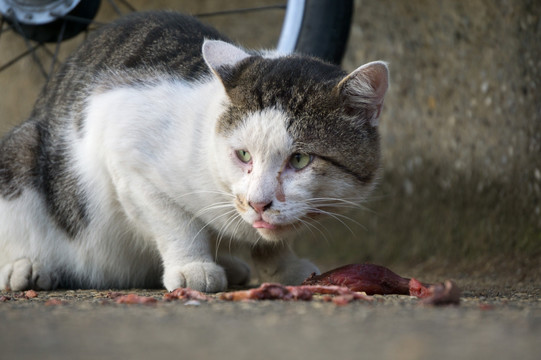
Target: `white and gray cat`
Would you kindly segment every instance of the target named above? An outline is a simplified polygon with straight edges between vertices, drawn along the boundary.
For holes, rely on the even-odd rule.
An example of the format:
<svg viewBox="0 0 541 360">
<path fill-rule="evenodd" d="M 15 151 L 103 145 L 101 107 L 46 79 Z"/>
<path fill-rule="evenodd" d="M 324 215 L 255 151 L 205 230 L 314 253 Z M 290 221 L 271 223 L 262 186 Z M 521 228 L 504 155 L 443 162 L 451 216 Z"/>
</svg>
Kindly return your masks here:
<svg viewBox="0 0 541 360">
<path fill-rule="evenodd" d="M 171 12 L 147 12 L 129 16 L 103 28 L 75 52 L 43 90 L 29 119 L 13 130 L 0 142 L 0 289 L 107 288 L 156 287 L 175 288 L 186 287 L 209 292 L 223 291 L 228 285 L 245 283 L 250 277 L 249 267 L 226 251 L 222 255 L 217 248 L 222 239 L 232 239 L 231 244 L 249 246 L 260 280 L 297 284 L 318 268 L 307 260 L 297 258 L 290 249 L 289 240 L 321 219 L 341 212 L 351 204 L 363 201 L 375 184 L 379 166 L 378 119 L 388 85 L 388 69 L 384 62 L 367 63 L 348 75 L 339 68 L 313 58 L 294 55 L 283 56 L 273 52 L 248 52 L 234 45 L 215 30 L 189 17 Z"/>
</svg>

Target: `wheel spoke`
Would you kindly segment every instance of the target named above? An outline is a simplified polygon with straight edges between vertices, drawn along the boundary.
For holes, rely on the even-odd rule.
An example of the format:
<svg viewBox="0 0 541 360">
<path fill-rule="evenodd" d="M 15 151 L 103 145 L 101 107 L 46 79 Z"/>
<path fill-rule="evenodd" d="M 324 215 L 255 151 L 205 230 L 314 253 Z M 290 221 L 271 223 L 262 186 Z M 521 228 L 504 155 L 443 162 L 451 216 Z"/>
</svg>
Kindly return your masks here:
<svg viewBox="0 0 541 360">
<path fill-rule="evenodd" d="M 8 26 L 5 30 L 4 28 L 5 20 L 3 16 L 0 16 L 0 36 L 5 32 L 3 31 L 7 31 L 11 29 L 12 28 Z"/>
<path fill-rule="evenodd" d="M 58 55 L 57 57 L 57 53 L 55 56 L 56 51 L 56 47 L 55 50 L 55 52 L 53 52 L 45 45 L 43 45 L 42 48 L 45 53 L 50 57 L 53 59 L 56 55 L 56 60 L 54 60 L 57 64 L 61 66 L 63 64 L 61 60 L 60 62 Z M 50 72 L 49 75 L 51 74 Z"/>
<path fill-rule="evenodd" d="M 53 13 L 51 14 L 56 17 L 58 18 L 56 19 L 63 19 L 63 20 L 75 22 L 85 24 L 91 24 L 99 26 L 105 25 L 104 23 L 97 21 L 93 19 L 87 19 L 87 18 L 70 15 L 64 15 Z"/>
<path fill-rule="evenodd" d="M 14 31 L 14 29 L 12 25 L 7 22 L 5 17 L 4 16 L 0 16 L 0 22 L 1 20 L 0 27 L 0 36 L 5 33 L 10 31 Z"/>
<path fill-rule="evenodd" d="M 108 0 L 108 2 L 116 13 L 120 16 L 121 14 L 122 16 L 122 11 L 120 9 L 113 0 Z"/>
<path fill-rule="evenodd" d="M 42 45 L 41 44 L 37 44 L 32 48 L 27 50 L 14 58 L 6 63 L 0 66 L 0 72 L 4 71 L 6 69 L 21 59 L 29 55 Z"/>
<path fill-rule="evenodd" d="M 61 27 L 57 40 L 54 53 L 52 57 L 49 74 L 49 76 L 53 73 L 58 59 L 58 55 L 62 41 L 64 40 L 64 34 L 66 27 L 66 20 L 64 20 Z M 48 50 L 46 47 L 43 48 Z"/>
<path fill-rule="evenodd" d="M 245 8 L 225 10 L 210 12 L 204 13 L 194 14 L 194 16 L 199 17 L 208 17 L 226 15 L 246 13 L 263 11 L 270 10 L 274 10 L 278 9 L 285 10 L 287 6 L 286 4 L 279 4 L 275 5 L 272 5 L 256 7 Z"/>
<path fill-rule="evenodd" d="M 48 79 L 48 76 L 43 65 L 41 61 L 37 55 L 35 50 L 41 46 L 43 44 L 38 44 L 38 46 L 32 46 L 29 39 L 25 37 L 27 36 L 22 35 L 22 36 L 27 47 L 35 63 L 37 64 L 40 71 L 46 80 Z M 24 34 L 24 32 L 15 16 L 11 18 L 14 29 L 20 34 Z"/>
<path fill-rule="evenodd" d="M 132 12 L 136 12 L 137 11 L 136 8 L 127 1 L 125 0 L 116 0 L 120 3 L 121 3 Z M 114 0 L 109 0 L 109 2 L 114 2 Z"/>
</svg>

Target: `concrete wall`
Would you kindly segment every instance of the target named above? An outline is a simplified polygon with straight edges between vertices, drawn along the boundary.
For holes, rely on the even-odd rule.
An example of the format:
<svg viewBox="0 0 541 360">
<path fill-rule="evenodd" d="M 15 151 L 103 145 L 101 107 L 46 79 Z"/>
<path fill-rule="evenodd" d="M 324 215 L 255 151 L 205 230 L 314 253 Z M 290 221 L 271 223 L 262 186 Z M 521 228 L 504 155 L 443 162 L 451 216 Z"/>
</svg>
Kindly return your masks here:
<svg viewBox="0 0 541 360">
<path fill-rule="evenodd" d="M 394 1 L 390 0 L 368 1 L 355 1 L 354 22 L 343 67 L 349 71 L 370 60 L 382 59 L 389 62 L 391 70 L 391 89 L 382 115 L 381 128 L 384 153 L 383 176 L 380 187 L 358 220 L 364 227 L 349 222 L 353 235 L 343 227 L 338 236 L 323 241 L 299 243 L 298 248 L 304 253 L 309 252 L 324 266 L 353 261 L 372 261 L 400 266 L 422 263 L 435 268 L 447 265 L 468 271 L 475 269 L 485 274 L 500 271 L 540 277 L 541 265 L 541 93 L 540 89 L 541 57 L 541 3 L 537 1 Z M 22 120 L 29 112 L 42 80 L 31 59 L 15 64 L 10 73 L 0 73 L 0 134 Z M 277 33 L 266 29 L 279 20 L 280 14 L 251 15 L 239 20 L 215 19 L 211 22 L 235 38 L 251 47 L 270 47 L 275 41 Z M 156 2 L 132 1 L 140 10 L 146 6 L 171 7 L 193 13 L 209 10 L 217 1 L 181 2 L 164 1 Z M 0 65 L 11 55 L 24 50 L 24 45 L 12 34 L 4 34 L 0 39 Z M 227 1 L 227 6 L 275 3 L 271 1 Z M 104 1 L 101 17 L 106 18 L 113 16 Z M 68 53 L 77 43 L 72 40 L 61 52 Z"/>
<path fill-rule="evenodd" d="M 536 272 L 541 267 L 541 3 L 537 1 L 357 1 L 355 18 L 344 66 L 350 69 L 365 61 L 383 59 L 390 62 L 392 84 L 381 125 L 384 154 L 384 175 L 381 187 L 373 206 L 377 214 L 369 230 L 370 256 L 379 259 L 410 259 L 418 261 L 432 257 L 436 262 L 445 261 L 455 263 L 461 259 L 471 262 L 503 266 L 511 268 L 529 266 Z"/>
</svg>

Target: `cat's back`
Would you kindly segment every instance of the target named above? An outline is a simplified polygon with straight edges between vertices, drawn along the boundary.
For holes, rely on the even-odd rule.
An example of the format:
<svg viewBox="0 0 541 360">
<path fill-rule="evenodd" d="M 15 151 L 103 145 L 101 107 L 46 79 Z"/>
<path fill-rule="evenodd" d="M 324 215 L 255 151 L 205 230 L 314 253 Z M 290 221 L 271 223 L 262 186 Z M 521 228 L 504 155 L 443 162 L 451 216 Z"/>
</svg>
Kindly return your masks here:
<svg viewBox="0 0 541 360">
<path fill-rule="evenodd" d="M 68 65 L 80 64 L 87 69 L 109 69 L 116 70 L 148 68 L 170 72 L 186 77 L 198 76 L 200 72 L 207 70 L 201 55 L 201 47 L 204 39 L 211 39 L 228 40 L 213 28 L 205 25 L 193 17 L 169 11 L 154 11 L 148 12 L 134 13 L 121 18 L 97 31 L 74 55 Z"/>
<path fill-rule="evenodd" d="M 71 55 L 44 88 L 36 103 L 31 117 L 37 119 L 45 119 L 50 112 L 60 115 L 79 111 L 89 93 L 97 86 L 120 86 L 126 84 L 138 84 L 158 77 L 162 78 L 171 77 L 194 81 L 211 73 L 202 58 L 201 47 L 205 39 L 229 40 L 215 29 L 200 22 L 193 17 L 169 11 L 151 11 L 134 13 L 123 17 L 97 30 Z"/>
</svg>

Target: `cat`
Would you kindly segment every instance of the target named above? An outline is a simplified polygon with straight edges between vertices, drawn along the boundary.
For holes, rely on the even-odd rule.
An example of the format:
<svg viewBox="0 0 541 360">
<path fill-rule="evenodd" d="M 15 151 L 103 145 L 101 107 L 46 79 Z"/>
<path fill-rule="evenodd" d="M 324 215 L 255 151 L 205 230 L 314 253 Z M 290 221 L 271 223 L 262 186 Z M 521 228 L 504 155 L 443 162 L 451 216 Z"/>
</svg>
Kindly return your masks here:
<svg viewBox="0 0 541 360">
<path fill-rule="evenodd" d="M 296 257 L 289 242 L 321 221 L 364 201 L 377 182 L 380 166 L 378 122 L 389 80 L 387 63 L 378 61 L 365 64 L 349 74 L 338 67 L 308 56 L 279 54 L 273 51 L 246 51 L 215 30 L 186 15 L 165 11 L 131 14 L 103 27 L 79 47 L 45 86 L 28 120 L 9 132 L 0 143 L 0 289 L 113 288 L 190 288 L 207 292 L 220 292 L 232 285 L 246 284 L 252 274 L 249 266 L 231 254 L 235 247 L 248 247 L 260 281 L 297 284 L 319 269 L 310 261 Z"/>
</svg>

